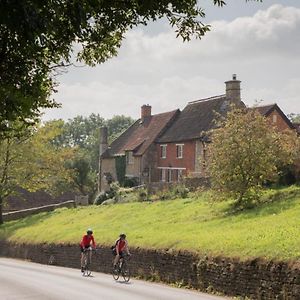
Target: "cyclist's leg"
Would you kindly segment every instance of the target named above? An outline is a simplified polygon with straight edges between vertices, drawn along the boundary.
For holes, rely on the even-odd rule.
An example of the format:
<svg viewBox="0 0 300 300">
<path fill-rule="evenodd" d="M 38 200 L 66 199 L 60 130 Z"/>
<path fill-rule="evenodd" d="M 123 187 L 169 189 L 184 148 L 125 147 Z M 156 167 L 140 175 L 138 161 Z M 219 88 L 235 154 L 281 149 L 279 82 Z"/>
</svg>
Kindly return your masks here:
<svg viewBox="0 0 300 300">
<path fill-rule="evenodd" d="M 114 265 L 115 267 L 118 263 L 120 257 L 121 256 L 117 254 L 115 257 L 114 261 Z"/>
</svg>

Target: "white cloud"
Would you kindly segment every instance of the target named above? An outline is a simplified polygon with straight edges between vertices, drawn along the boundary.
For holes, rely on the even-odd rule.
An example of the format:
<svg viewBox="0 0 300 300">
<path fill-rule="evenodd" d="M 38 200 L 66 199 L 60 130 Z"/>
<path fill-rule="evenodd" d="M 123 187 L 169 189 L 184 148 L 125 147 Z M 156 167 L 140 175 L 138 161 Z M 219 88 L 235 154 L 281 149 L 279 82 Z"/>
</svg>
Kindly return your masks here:
<svg viewBox="0 0 300 300">
<path fill-rule="evenodd" d="M 274 5 L 265 10 L 261 10 L 251 17 L 240 17 L 230 22 L 226 21 L 220 21 L 212 22 L 212 31 L 205 36 L 201 41 L 197 40 L 185 43 L 175 38 L 175 34 L 171 29 L 165 30 L 155 35 L 149 35 L 140 29 L 128 32 L 118 57 L 111 60 L 102 65 L 95 68 L 81 68 L 71 71 L 64 77 L 56 98 L 64 107 L 59 110 L 52 110 L 46 114 L 45 119 L 54 118 L 70 118 L 76 115 L 88 115 L 93 112 L 107 118 L 117 114 L 124 114 L 138 118 L 141 105 L 145 103 L 152 105 L 154 113 L 183 108 L 188 101 L 224 93 L 224 81 L 230 79 L 232 73 L 237 73 L 239 78 L 242 82 L 242 95 L 245 102 L 250 105 L 256 100 L 264 99 L 266 103 L 277 102 L 286 113 L 299 112 L 300 78 L 299 72 L 300 64 L 300 9 L 278 5 Z"/>
</svg>

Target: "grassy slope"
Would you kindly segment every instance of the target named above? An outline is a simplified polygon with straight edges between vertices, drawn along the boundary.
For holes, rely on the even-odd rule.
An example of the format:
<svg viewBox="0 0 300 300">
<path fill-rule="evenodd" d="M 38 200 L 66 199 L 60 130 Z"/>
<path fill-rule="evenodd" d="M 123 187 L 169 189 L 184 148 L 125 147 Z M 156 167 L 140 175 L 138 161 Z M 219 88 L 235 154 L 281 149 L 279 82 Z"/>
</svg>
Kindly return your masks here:
<svg viewBox="0 0 300 300">
<path fill-rule="evenodd" d="M 103 245 L 111 245 L 117 237 L 120 232 L 126 232 L 129 239 L 130 245 L 158 249 L 172 248 L 177 250 L 182 249 L 196 251 L 203 254 L 233 256 L 242 258 L 257 257 L 277 258 L 287 260 L 300 258 L 300 188 L 284 189 L 285 198 L 249 211 L 233 215 L 226 213 L 229 203 L 225 202 L 212 205 L 204 195 L 200 198 L 192 198 L 167 201 L 159 201 L 152 203 L 132 203 L 106 206 L 88 207 L 72 209 L 61 209 L 48 213 L 43 213 L 16 221 L 8 222 L 0 227 L 0 238 L 7 238 L 14 241 L 31 242 L 65 242 L 78 243 L 86 227 L 94 228 L 96 242 Z M 295 190 L 299 191 L 295 197 Z"/>
</svg>

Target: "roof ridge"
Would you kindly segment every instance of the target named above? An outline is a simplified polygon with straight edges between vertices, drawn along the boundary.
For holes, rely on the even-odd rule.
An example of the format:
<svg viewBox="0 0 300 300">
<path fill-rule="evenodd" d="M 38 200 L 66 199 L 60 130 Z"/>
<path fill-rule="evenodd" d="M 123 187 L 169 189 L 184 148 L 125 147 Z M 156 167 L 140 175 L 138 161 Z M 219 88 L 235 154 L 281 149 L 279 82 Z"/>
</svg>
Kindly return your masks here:
<svg viewBox="0 0 300 300">
<path fill-rule="evenodd" d="M 226 96 L 226 94 L 222 94 L 220 95 L 215 96 L 199 99 L 200 100 L 189 101 L 187 105 L 194 104 L 200 102 L 204 102 L 213 100 L 220 99 Z"/>
<path fill-rule="evenodd" d="M 174 110 L 165 112 L 156 114 L 154 114 L 148 117 L 153 117 L 166 114 L 174 113 L 180 109 L 176 109 Z M 137 119 L 139 120 L 142 118 Z"/>
</svg>

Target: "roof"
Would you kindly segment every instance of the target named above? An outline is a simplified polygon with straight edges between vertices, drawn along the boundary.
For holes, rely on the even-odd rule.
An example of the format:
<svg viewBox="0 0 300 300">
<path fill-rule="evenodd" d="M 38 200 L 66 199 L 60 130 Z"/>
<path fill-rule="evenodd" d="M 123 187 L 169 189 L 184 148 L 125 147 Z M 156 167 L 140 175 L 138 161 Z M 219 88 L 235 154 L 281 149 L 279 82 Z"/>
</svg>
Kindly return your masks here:
<svg viewBox="0 0 300 300">
<path fill-rule="evenodd" d="M 272 104 L 263 106 L 254 107 L 253 109 L 255 109 L 261 114 L 266 117 L 270 115 L 274 110 L 278 110 L 277 111 L 285 121 L 287 124 L 291 129 L 295 129 L 295 127 L 292 123 L 280 108 L 276 103 Z"/>
<path fill-rule="evenodd" d="M 108 149 L 102 154 L 102 158 L 112 157 L 113 156 L 124 155 L 126 151 L 133 151 L 133 155 L 143 155 L 148 148 L 155 140 L 158 137 L 163 133 L 166 128 L 179 112 L 178 108 L 177 110 L 145 117 L 143 120 L 139 119 L 133 124 L 115 140 L 112 143 Z"/>
<path fill-rule="evenodd" d="M 190 102 L 188 104 L 180 114 L 176 120 L 170 127 L 156 142 L 162 143 L 169 142 L 177 142 L 196 139 L 202 137 L 203 137 L 203 133 L 216 127 L 215 118 L 216 120 L 216 113 L 223 115 L 227 113 L 230 107 L 230 100 L 227 99 L 225 95 L 221 95 L 213 97 Z M 244 106 L 243 102 L 240 103 Z"/>
</svg>

